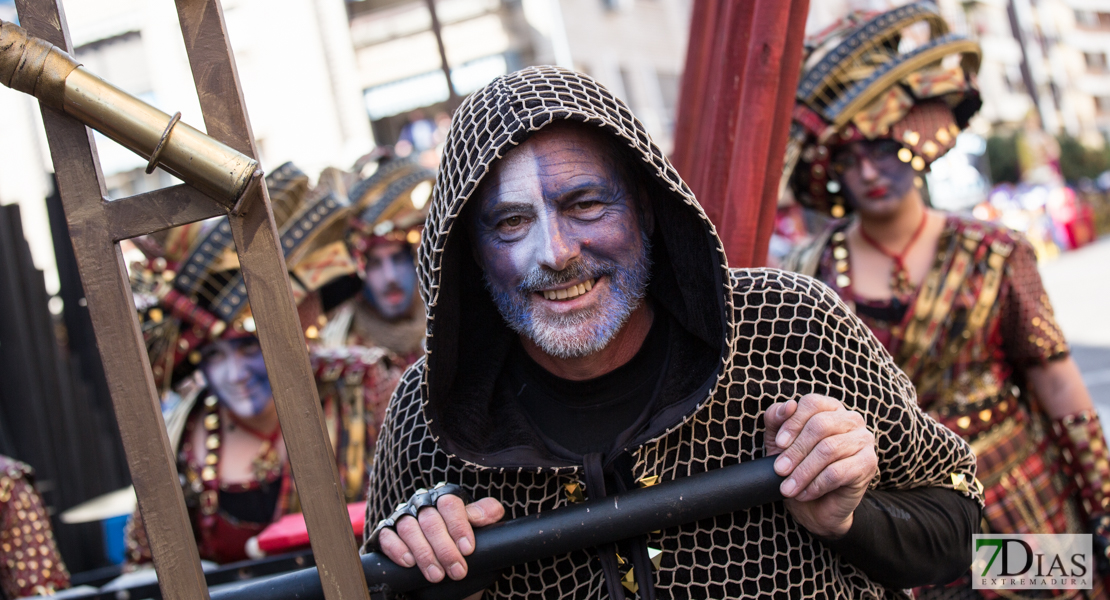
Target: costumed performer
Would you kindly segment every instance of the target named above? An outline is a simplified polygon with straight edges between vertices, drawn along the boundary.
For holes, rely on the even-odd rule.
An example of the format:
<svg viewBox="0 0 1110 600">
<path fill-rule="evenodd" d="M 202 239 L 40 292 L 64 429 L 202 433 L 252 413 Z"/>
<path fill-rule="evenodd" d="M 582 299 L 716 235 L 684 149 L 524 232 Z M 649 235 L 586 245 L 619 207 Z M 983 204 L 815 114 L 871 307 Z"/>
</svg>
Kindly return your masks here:
<svg viewBox="0 0 1110 600">
<path fill-rule="evenodd" d="M 177 447 L 179 470 L 201 557 L 221 563 L 247 559 L 245 543 L 281 515 L 300 511 L 265 364 L 259 347 L 228 220 L 222 218 L 170 230 L 160 241 L 149 237 L 136 242 L 147 255 L 146 263 L 133 267 L 133 286 L 156 383 L 167 392 L 164 410 L 172 443 Z M 265 177 L 306 342 L 314 339 L 325 322 L 320 291 L 330 282 L 355 271 L 343 238 L 350 206 L 325 186 L 310 189 L 307 175 L 288 162 Z M 376 422 L 396 384 L 400 369 L 390 363 L 381 349 L 345 348 L 310 356 L 338 464 L 341 484 L 349 502 L 363 498 Z M 137 511 L 127 534 L 129 561 L 149 561 L 149 550 Z"/>
<path fill-rule="evenodd" d="M 423 227 L 435 173 L 421 166 L 415 158 L 383 158 L 374 174 L 352 185 L 349 192 L 354 211 L 347 234 L 348 245 L 358 267 L 358 293 L 329 314 L 329 324 L 320 332 L 321 342 L 326 345 L 350 344 L 385 348 L 395 354 L 402 367 L 407 367 L 424 354 L 423 343 L 426 326 L 424 306 L 418 294 L 415 255 Z"/>
<path fill-rule="evenodd" d="M 875 335 L 915 386 L 920 407 L 971 444 L 978 458 L 978 479 L 985 487 L 985 531 L 993 533 L 1086 533 L 1106 527 L 1110 470 L 1102 428 L 1053 313 L 1039 275 L 1032 246 L 1020 235 L 998 225 L 930 208 L 922 196 L 923 178 L 930 165 L 956 145 L 956 137 L 981 104 L 974 82 L 979 46 L 949 33 L 934 5 L 921 3 L 876 15 L 856 15 L 818 36 L 800 79 L 794 126 L 798 162 L 791 179 L 796 199 L 837 217 L 818 237 L 793 255 L 786 266 L 818 278 L 834 290 Z M 992 590 L 973 590 L 969 573 L 951 586 L 918 591 L 918 598 L 965 598 L 998 597 Z M 914 48 L 901 43 L 905 27 L 928 22 L 931 36 Z M 1073 597 L 1104 598 L 1101 579 L 1095 576 L 1094 590 L 1069 590 Z M 1054 591 L 1007 591 L 1006 597 L 1048 598 Z M 941 61 L 952 54 L 961 61 Z"/>
<path fill-rule="evenodd" d="M 588 76 L 557 67 L 532 67 L 498 78 L 466 99 L 454 116 L 417 261 L 429 320 L 426 355 L 406 372 L 386 414 L 368 491 L 368 548 L 379 548 L 398 564 L 418 566 L 429 581 L 463 578 L 474 544 L 473 529 L 507 517 L 517 518 L 774 454 L 785 500 L 668 529 L 616 544 L 516 566 L 498 575 L 487 590 L 491 597 L 624 598 L 626 589 L 641 598 L 896 598 L 904 587 L 951 580 L 966 570 L 981 511 L 968 444 L 917 409 L 912 387 L 862 324 L 826 287 L 809 278 L 770 269 L 729 269 L 720 240 L 694 196 L 624 103 Z M 459 496 L 432 489 L 441 482 L 457 485 L 477 501 L 466 505 Z M 443 497 L 414 516 L 402 516 L 430 493 Z"/>
</svg>

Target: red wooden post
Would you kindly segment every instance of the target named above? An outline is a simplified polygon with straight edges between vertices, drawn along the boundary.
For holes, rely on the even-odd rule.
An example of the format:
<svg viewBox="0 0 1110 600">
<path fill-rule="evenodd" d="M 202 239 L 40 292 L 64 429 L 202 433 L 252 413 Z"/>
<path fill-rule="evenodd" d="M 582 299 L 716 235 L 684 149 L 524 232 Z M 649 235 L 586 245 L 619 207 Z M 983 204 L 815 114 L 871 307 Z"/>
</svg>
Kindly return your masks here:
<svg viewBox="0 0 1110 600">
<path fill-rule="evenodd" d="M 697 124 L 692 115 L 700 114 L 706 104 L 705 88 L 709 65 L 714 53 L 712 45 L 715 40 L 711 24 L 717 20 L 721 0 L 701 0 L 694 3 L 691 18 L 690 34 L 678 105 L 679 111 L 675 126 L 675 138 L 672 159 L 676 167 L 689 183 L 691 174 L 686 167 L 690 164 L 681 161 L 694 155 L 694 147 L 698 138 L 690 129 Z"/>
<path fill-rule="evenodd" d="M 808 0 L 756 0 L 752 2 L 705 0 L 694 5 L 686 70 L 676 127 L 675 162 L 719 231 L 732 267 L 763 265 L 771 229 L 801 54 Z"/>
</svg>

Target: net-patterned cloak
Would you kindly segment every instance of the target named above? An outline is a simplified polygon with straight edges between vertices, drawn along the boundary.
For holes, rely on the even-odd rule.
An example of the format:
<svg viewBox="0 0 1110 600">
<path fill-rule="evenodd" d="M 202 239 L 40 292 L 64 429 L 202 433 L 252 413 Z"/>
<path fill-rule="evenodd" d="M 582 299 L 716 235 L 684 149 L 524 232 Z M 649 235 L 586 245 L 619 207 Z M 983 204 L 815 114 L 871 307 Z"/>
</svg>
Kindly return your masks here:
<svg viewBox="0 0 1110 600">
<path fill-rule="evenodd" d="M 657 305 L 670 312 L 685 334 L 713 351 L 708 364 L 681 355 L 665 372 L 663 393 L 648 418 L 624 433 L 617 453 L 626 455 L 635 480 L 654 475 L 665 481 L 763 456 L 763 413 L 768 405 L 812 392 L 830 395 L 862 414 L 876 438 L 879 470 L 871 485 L 880 489 L 904 489 L 974 480 L 974 458 L 968 445 L 917 409 L 913 388 L 868 330 L 827 287 L 814 279 L 769 269 L 730 269 L 716 232 L 689 189 L 626 106 L 589 77 L 554 67 L 533 67 L 501 77 L 468 98 L 455 114 L 420 250 L 421 289 L 429 317 L 426 356 L 407 370 L 386 414 L 370 479 L 367 523 L 372 526 L 418 489 L 444 480 L 462 485 L 476 498 L 491 496 L 503 501 L 508 519 L 557 508 L 569 502 L 564 485 L 584 482 L 583 467 L 556 456 L 546 448 L 517 407 L 498 402 L 492 390 L 514 335 L 502 320 L 483 285 L 460 214 L 492 163 L 534 132 L 557 120 L 576 121 L 613 137 L 649 185 L 657 227 L 653 241 L 653 269 L 649 292 Z M 761 597 L 890 598 L 902 593 L 882 588 L 799 526 L 780 502 L 657 532 L 648 542 L 664 552 L 655 580 L 659 598 Z M 495 597 L 603 598 L 607 595 L 600 564 L 591 551 L 585 550 L 504 572 L 491 589 Z M 961 485 L 966 495 L 979 499 L 974 486 Z"/>
</svg>

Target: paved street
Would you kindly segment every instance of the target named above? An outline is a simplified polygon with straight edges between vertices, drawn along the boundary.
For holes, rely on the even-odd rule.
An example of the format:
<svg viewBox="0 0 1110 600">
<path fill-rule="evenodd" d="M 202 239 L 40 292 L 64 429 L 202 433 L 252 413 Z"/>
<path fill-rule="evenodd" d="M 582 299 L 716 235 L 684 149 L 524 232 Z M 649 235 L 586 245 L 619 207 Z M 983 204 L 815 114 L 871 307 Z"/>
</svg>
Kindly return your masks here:
<svg viewBox="0 0 1110 600">
<path fill-rule="evenodd" d="M 1041 264 L 1040 270 L 1058 319 L 1104 423 L 1110 423 L 1110 236 L 1104 236 L 1100 241 Z"/>
</svg>

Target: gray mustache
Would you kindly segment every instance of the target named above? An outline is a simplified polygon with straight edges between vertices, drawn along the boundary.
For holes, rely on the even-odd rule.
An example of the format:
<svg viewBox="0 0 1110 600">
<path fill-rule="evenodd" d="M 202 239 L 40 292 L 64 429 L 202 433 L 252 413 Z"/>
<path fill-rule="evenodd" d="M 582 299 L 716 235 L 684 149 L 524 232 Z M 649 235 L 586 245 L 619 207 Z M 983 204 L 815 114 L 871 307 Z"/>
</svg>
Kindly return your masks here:
<svg viewBox="0 0 1110 600">
<path fill-rule="evenodd" d="M 581 278 L 595 278 L 612 273 L 614 267 L 595 260 L 582 258 L 571 263 L 564 269 L 560 271 L 556 271 L 540 267 L 532 270 L 524 277 L 518 286 L 518 290 L 523 294 L 527 294 L 553 287 L 558 287 Z"/>
</svg>

